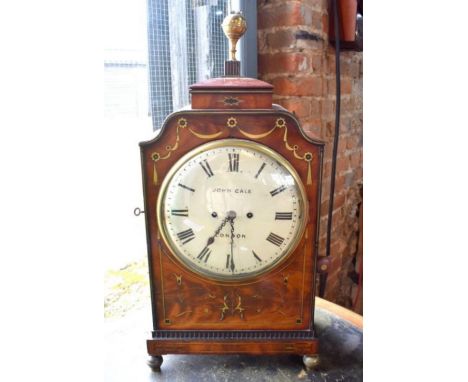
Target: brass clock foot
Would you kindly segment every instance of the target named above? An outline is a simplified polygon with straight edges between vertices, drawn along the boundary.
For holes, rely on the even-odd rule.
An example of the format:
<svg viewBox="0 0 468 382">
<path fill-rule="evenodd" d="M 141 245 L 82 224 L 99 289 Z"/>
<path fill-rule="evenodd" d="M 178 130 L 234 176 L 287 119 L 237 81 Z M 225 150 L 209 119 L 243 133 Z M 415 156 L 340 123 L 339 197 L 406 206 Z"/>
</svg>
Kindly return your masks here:
<svg viewBox="0 0 468 382">
<path fill-rule="evenodd" d="M 309 371 L 315 369 L 319 364 L 319 356 L 317 355 L 304 355 L 303 358 L 303 362 L 305 366 L 307 371 Z"/>
<path fill-rule="evenodd" d="M 148 366 L 155 372 L 160 372 L 161 370 L 161 366 L 163 362 L 163 357 L 159 355 L 157 356 L 149 356 L 149 357 L 147 361 Z"/>
</svg>

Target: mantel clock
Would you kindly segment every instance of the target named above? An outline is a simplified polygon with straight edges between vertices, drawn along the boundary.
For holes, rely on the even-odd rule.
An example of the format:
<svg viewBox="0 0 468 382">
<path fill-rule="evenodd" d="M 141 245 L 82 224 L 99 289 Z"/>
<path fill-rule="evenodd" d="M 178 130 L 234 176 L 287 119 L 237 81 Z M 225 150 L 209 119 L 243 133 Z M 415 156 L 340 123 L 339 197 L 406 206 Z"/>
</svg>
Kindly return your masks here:
<svg viewBox="0 0 468 382">
<path fill-rule="evenodd" d="M 226 77 L 207 80 L 191 86 L 192 107 L 170 114 L 155 139 L 140 144 L 141 152 L 153 320 L 152 336 L 147 342 L 150 367 L 159 370 L 163 354 L 300 354 L 309 368 L 316 360 L 318 342 L 314 330 L 315 273 L 316 267 L 323 143 L 306 136 L 294 115 L 272 103 L 273 87 L 264 81 L 239 76 L 239 61 L 235 60 L 236 41 L 245 31 L 245 22 L 241 14 L 232 14 L 224 20 L 223 29 L 230 39 L 231 57 L 225 64 Z"/>
</svg>

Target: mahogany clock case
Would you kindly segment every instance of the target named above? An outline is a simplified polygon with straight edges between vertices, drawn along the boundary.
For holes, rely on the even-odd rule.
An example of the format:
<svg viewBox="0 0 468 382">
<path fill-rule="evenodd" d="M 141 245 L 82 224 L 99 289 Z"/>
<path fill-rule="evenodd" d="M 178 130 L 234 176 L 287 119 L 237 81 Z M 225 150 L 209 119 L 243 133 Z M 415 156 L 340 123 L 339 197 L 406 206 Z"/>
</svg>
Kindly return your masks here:
<svg viewBox="0 0 468 382">
<path fill-rule="evenodd" d="M 152 338 L 147 341 L 149 355 L 185 353 L 233 353 L 266 354 L 286 353 L 301 354 L 316 354 L 318 343 L 314 331 L 314 320 L 315 274 L 318 240 L 321 174 L 324 144 L 305 135 L 294 115 L 275 105 L 272 109 L 216 110 L 185 110 L 171 114 L 166 120 L 158 136 L 152 140 L 140 143 L 141 151 L 149 266 L 153 320 Z M 296 248 L 282 263 L 268 272 L 251 279 L 232 282 L 212 280 L 201 276 L 180 263 L 162 239 L 158 225 L 156 207 L 163 179 L 180 157 L 209 141 L 233 138 L 257 142 L 272 149 L 289 161 L 298 174 L 304 186 L 308 202 L 307 220 L 304 234 Z"/>
</svg>

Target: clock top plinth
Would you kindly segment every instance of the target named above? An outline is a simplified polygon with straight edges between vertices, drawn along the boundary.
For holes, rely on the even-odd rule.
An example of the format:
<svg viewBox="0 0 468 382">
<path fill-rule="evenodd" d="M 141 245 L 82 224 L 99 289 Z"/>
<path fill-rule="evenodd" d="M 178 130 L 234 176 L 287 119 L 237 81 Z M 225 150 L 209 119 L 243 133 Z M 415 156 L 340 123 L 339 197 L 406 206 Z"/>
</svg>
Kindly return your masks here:
<svg viewBox="0 0 468 382">
<path fill-rule="evenodd" d="M 192 96 L 192 109 L 272 109 L 272 104 L 273 86 L 266 82 L 257 79 L 244 77 L 224 77 L 220 78 L 214 78 L 199 82 L 190 86 L 190 92 Z"/>
<path fill-rule="evenodd" d="M 209 89 L 227 89 L 225 90 L 234 89 L 263 89 L 273 91 L 273 85 L 263 81 L 254 78 L 242 77 L 221 77 L 219 78 L 214 78 L 201 81 L 190 86 L 190 90 Z"/>
</svg>

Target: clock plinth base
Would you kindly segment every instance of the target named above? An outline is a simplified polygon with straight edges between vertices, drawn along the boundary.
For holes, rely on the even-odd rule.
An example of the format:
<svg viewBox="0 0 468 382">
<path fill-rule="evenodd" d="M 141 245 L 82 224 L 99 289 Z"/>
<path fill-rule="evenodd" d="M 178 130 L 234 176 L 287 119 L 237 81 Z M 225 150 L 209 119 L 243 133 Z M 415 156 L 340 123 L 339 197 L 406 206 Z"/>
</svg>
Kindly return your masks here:
<svg viewBox="0 0 468 382">
<path fill-rule="evenodd" d="M 303 356 L 303 362 L 305 367 L 307 371 L 314 370 L 319 364 L 319 356 L 316 354 L 310 355 L 312 354 L 308 354 Z"/>
<path fill-rule="evenodd" d="M 152 371 L 156 372 L 160 372 L 161 370 L 161 366 L 163 362 L 163 357 L 160 355 L 150 355 L 147 361 L 148 366 L 150 367 Z"/>
<path fill-rule="evenodd" d="M 173 354 L 235 354 L 268 355 L 291 354 L 303 355 L 308 354 L 305 357 L 311 358 L 318 355 L 318 339 L 293 340 L 260 340 L 250 341 L 246 340 L 242 341 L 238 340 L 204 341 L 191 341 L 164 339 L 165 340 L 155 339 L 151 339 L 147 340 L 147 344 L 148 354 L 152 355 Z"/>
</svg>

